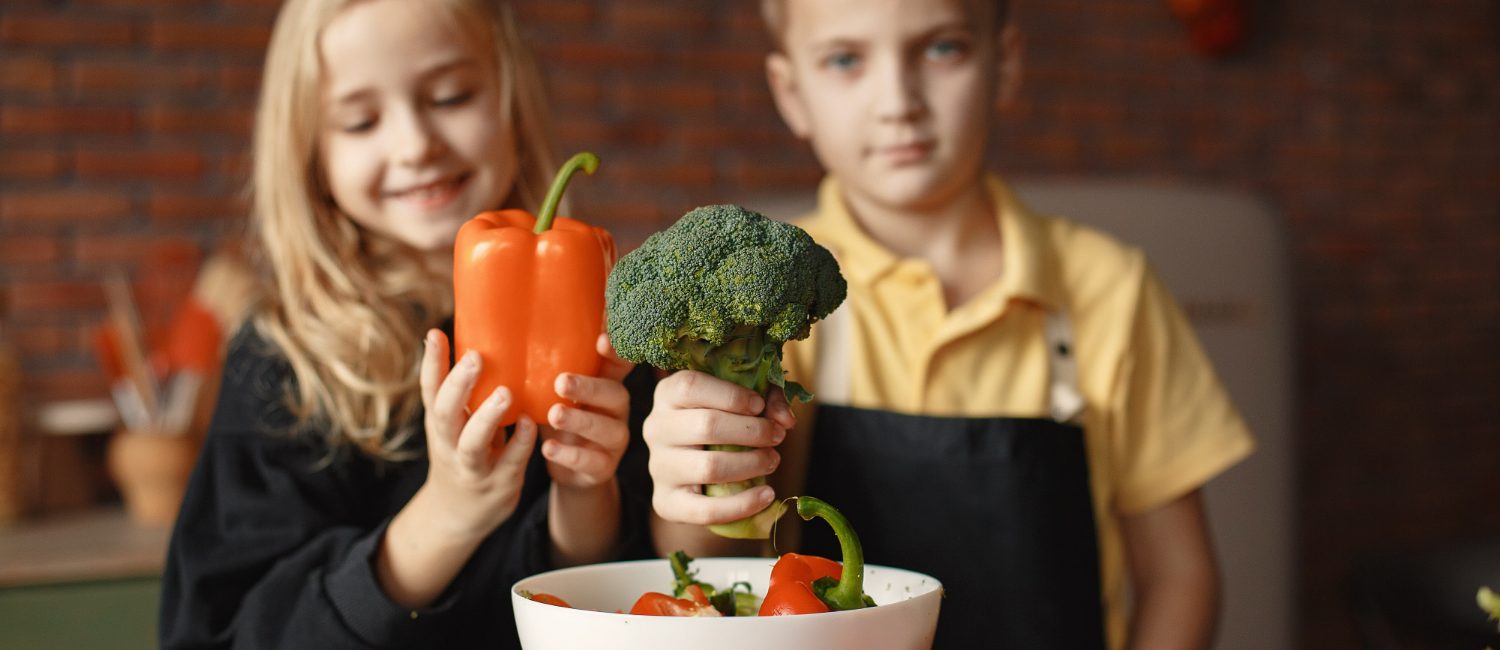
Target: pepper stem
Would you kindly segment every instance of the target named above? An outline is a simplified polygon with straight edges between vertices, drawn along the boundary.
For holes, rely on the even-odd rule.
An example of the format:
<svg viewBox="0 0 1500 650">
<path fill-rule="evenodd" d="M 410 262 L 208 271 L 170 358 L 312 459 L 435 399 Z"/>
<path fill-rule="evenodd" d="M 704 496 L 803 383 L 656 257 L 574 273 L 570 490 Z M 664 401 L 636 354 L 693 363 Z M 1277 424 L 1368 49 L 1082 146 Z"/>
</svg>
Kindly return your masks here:
<svg viewBox="0 0 1500 650">
<path fill-rule="evenodd" d="M 798 496 L 797 501 L 797 512 L 806 522 L 815 517 L 821 517 L 831 525 L 840 545 L 842 557 L 842 571 L 840 579 L 836 585 L 819 594 L 832 609 L 839 611 L 863 608 L 867 606 L 863 590 L 863 576 L 864 562 L 862 548 L 857 535 L 850 523 L 839 511 L 823 500 L 807 496 Z"/>
<path fill-rule="evenodd" d="M 580 152 L 571 157 L 560 169 L 556 175 L 537 217 L 534 234 L 540 234 L 550 229 L 554 220 L 557 208 L 565 189 L 573 176 L 580 168 L 592 176 L 599 164 L 598 156 L 590 152 Z"/>
</svg>

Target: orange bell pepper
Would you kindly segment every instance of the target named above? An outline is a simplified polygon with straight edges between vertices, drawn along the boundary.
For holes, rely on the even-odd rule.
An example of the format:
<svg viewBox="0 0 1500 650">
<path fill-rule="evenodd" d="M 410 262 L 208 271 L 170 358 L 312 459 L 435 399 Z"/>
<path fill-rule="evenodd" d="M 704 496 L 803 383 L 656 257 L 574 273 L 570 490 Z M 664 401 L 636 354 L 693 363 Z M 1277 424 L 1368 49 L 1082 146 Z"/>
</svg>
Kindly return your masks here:
<svg viewBox="0 0 1500 650">
<path fill-rule="evenodd" d="M 563 401 L 553 387 L 558 374 L 568 372 L 596 376 L 603 362 L 594 346 L 603 329 L 604 286 L 617 254 L 610 232 L 567 217 L 555 217 L 556 208 L 568 181 L 581 168 L 592 175 L 599 162 L 594 153 L 577 153 L 560 170 L 537 216 L 522 210 L 489 211 L 478 214 L 462 226 L 455 241 L 454 270 L 455 309 L 454 334 L 457 356 L 476 349 L 481 356 L 481 371 L 468 403 L 473 411 L 500 385 L 509 386 L 515 400 L 502 419 L 503 426 L 514 423 L 522 412 L 541 424 L 552 405 Z"/>
</svg>

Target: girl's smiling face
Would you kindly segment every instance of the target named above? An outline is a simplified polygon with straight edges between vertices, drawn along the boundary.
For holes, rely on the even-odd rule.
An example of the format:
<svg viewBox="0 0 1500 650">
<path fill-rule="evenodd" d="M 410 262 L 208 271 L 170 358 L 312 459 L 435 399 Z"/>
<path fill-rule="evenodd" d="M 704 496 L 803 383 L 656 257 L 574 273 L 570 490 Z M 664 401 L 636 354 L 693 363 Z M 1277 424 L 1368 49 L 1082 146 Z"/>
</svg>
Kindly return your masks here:
<svg viewBox="0 0 1500 650">
<path fill-rule="evenodd" d="M 489 35 L 479 30 L 464 28 L 459 18 L 432 11 L 431 6 L 405 0 L 372 0 L 351 5 L 334 18 L 318 39 L 322 70 L 319 158 L 328 190 L 340 210 L 362 225 L 427 252 L 451 245 L 459 227 L 478 212 L 498 208 L 511 190 L 517 173 L 513 134 L 505 114 Z"/>
</svg>

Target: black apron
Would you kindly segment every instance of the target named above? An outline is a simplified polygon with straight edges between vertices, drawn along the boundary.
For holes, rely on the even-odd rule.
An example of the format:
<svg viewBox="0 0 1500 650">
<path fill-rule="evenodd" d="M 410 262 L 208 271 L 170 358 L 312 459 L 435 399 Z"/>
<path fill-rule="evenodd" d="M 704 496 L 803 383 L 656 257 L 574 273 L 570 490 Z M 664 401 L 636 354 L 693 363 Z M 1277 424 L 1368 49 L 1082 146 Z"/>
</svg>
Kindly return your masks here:
<svg viewBox="0 0 1500 650">
<path fill-rule="evenodd" d="M 945 589 L 934 648 L 1103 648 L 1105 641 L 1098 548 L 1083 427 L 1073 423 L 1082 410 L 1066 317 L 1049 316 L 1047 330 L 1052 361 L 1052 418 L 979 418 L 922 416 L 827 404 L 828 398 L 846 404 L 847 384 L 840 384 L 835 372 L 849 369 L 839 353 L 819 352 L 819 395 L 805 493 L 823 499 L 841 510 L 860 534 L 866 562 L 914 570 L 940 579 Z M 828 526 L 804 524 L 803 550 L 832 559 L 840 557 L 837 543 Z M 846 326 L 833 316 L 822 330 L 826 348 L 847 346 Z"/>
</svg>

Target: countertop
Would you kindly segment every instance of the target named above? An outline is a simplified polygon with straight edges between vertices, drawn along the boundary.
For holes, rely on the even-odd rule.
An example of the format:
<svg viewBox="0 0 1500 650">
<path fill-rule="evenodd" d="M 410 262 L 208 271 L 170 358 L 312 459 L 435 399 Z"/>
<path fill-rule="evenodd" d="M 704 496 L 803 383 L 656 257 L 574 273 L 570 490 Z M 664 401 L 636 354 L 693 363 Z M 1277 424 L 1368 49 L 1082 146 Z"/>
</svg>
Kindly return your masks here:
<svg viewBox="0 0 1500 650">
<path fill-rule="evenodd" d="M 133 523 L 121 507 L 102 507 L 78 512 L 51 515 L 0 526 L 0 588 L 8 587 L 159 575 L 163 568 L 170 529 L 146 527 Z"/>
</svg>

